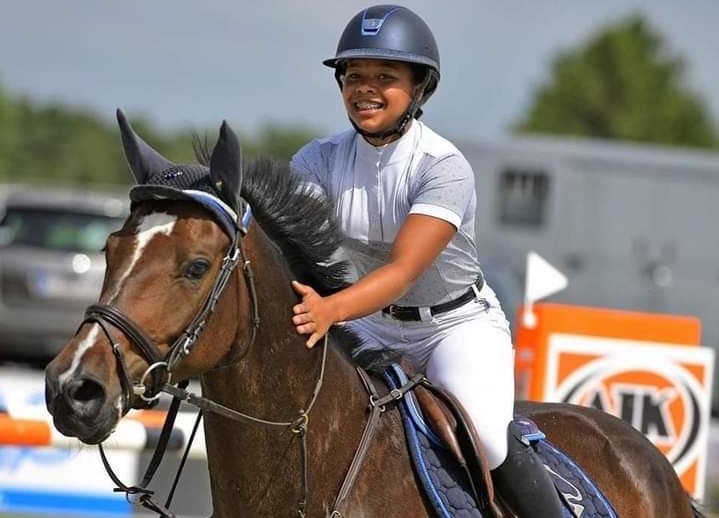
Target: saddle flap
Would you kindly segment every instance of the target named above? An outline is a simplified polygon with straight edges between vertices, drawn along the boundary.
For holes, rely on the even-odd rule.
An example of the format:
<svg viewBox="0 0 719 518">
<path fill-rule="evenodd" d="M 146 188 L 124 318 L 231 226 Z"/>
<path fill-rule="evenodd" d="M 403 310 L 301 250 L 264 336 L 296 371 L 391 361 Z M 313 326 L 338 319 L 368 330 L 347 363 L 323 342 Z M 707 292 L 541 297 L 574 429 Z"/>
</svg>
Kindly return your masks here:
<svg viewBox="0 0 719 518">
<path fill-rule="evenodd" d="M 454 420 L 453 434 L 454 438 L 446 443 L 451 447 L 452 442 L 456 443 L 459 450 L 459 454 L 465 461 L 475 493 L 479 497 L 486 496 L 485 508 L 491 509 L 497 517 L 502 515 L 495 502 L 494 488 L 487 460 L 478 438 L 478 435 L 471 420 L 462 406 L 452 394 L 426 381 L 422 386 L 435 401 L 450 412 Z M 426 396 L 424 401 L 431 401 Z M 434 406 L 431 402 L 429 406 Z"/>
<path fill-rule="evenodd" d="M 425 419 L 432 430 L 443 442 L 449 449 L 459 464 L 466 467 L 466 461 L 456 436 L 457 420 L 445 404 L 422 385 L 418 385 L 414 390 L 415 396 Z"/>
</svg>

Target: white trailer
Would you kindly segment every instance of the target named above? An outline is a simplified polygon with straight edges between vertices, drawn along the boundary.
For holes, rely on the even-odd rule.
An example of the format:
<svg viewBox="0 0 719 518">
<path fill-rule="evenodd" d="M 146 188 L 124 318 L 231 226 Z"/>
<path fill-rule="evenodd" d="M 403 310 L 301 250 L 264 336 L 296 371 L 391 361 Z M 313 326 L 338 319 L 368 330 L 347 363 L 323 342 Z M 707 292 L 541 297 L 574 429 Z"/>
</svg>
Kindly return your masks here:
<svg viewBox="0 0 719 518">
<path fill-rule="evenodd" d="M 623 309 L 698 316 L 703 324 L 703 344 L 719 349 L 719 153 L 655 146 L 572 138 L 522 137 L 503 140 L 466 143 L 458 145 L 476 171 L 478 200 L 477 227 L 480 255 L 488 270 L 495 268 L 511 271 L 518 282 L 523 283 L 525 259 L 529 250 L 534 250 L 569 276 L 569 287 L 552 298 L 558 302 Z M 719 383 L 715 382 L 714 412 L 719 412 Z"/>
</svg>

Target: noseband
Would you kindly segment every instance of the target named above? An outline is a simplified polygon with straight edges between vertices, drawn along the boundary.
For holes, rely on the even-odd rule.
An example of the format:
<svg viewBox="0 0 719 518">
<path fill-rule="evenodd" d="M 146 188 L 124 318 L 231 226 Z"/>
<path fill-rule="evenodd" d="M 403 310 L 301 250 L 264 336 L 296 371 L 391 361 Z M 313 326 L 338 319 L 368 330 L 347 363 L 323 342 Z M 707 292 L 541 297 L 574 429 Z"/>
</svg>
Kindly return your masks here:
<svg viewBox="0 0 719 518">
<path fill-rule="evenodd" d="M 242 237 L 248 232 L 243 224 L 235 231 L 215 281 L 201 307 L 182 333 L 177 337 L 167 352 L 163 354 L 159 347 L 145 332 L 117 307 L 107 304 L 95 304 L 88 307 L 78 331 L 87 323 L 98 324 L 107 338 L 117 362 L 117 370 L 122 389 L 123 413 L 131 408 L 133 395 L 138 396 L 144 401 L 146 407 L 151 407 L 158 402 L 161 391 L 170 393 L 173 397 L 159 440 L 141 483 L 134 486 L 125 485 L 114 472 L 102 448 L 102 443 L 98 445 L 103 464 L 108 474 L 116 485 L 116 491 L 124 492 L 128 499 L 134 495 L 142 506 L 164 517 L 176 517 L 169 510 L 169 505 L 176 487 L 202 414 L 199 412 L 165 506 L 152 500 L 153 491 L 147 489 L 163 457 L 181 400 L 177 395 L 172 393 L 173 389 L 184 391 L 188 381 L 181 381 L 177 388 L 172 385 L 172 372 L 179 363 L 190 354 L 192 348 L 205 326 L 236 267 L 241 260 L 251 307 L 252 333 L 245 350 L 249 349 L 255 341 L 260 322 L 257 295 L 251 264 L 246 255 L 242 243 Z M 111 327 L 119 329 L 140 352 L 148 367 L 138 382 L 132 382 L 122 349 L 112 336 Z M 145 385 L 151 377 L 151 386 Z"/>
<path fill-rule="evenodd" d="M 151 339 L 126 315 L 116 307 L 108 304 L 95 304 L 88 307 L 80 327 L 87 323 L 97 323 L 107 338 L 117 362 L 117 368 L 123 395 L 123 411 L 130 410 L 133 395 L 139 396 L 145 403 L 146 407 L 153 406 L 157 401 L 164 385 L 171 383 L 173 370 L 182 360 L 190 354 L 192 347 L 204 329 L 206 324 L 237 265 L 241 259 L 252 310 L 252 334 L 248 347 L 254 342 L 260 323 L 256 290 L 250 261 L 246 257 L 242 244 L 244 229 L 235 231 L 232 241 L 222 261 L 222 265 L 213 285 L 202 306 L 188 325 L 164 355 L 158 345 Z M 120 330 L 139 351 L 149 366 L 139 381 L 132 383 L 122 349 L 112 336 L 109 327 L 114 327 Z M 152 379 L 150 387 L 146 385 L 148 376 Z"/>
</svg>

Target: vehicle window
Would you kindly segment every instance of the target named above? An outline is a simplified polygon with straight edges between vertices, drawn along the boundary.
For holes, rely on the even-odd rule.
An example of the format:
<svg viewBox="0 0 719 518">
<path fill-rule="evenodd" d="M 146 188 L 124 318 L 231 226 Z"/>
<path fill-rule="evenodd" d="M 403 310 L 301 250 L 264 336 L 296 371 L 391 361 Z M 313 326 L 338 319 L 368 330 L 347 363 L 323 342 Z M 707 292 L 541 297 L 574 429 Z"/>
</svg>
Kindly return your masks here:
<svg viewBox="0 0 719 518">
<path fill-rule="evenodd" d="M 507 169 L 501 173 L 499 188 L 499 209 L 498 218 L 500 223 L 528 227 L 539 227 L 543 225 L 546 215 L 546 207 L 549 189 L 549 178 L 545 172 L 537 170 L 529 170 Z"/>
<path fill-rule="evenodd" d="M 62 251 L 93 252 L 101 251 L 109 234 L 119 228 L 124 220 L 120 218 L 94 214 L 84 214 L 52 209 L 37 208 L 15 208 L 9 207 L 6 214 L 4 223 L 8 230 L 10 243 Z"/>
</svg>

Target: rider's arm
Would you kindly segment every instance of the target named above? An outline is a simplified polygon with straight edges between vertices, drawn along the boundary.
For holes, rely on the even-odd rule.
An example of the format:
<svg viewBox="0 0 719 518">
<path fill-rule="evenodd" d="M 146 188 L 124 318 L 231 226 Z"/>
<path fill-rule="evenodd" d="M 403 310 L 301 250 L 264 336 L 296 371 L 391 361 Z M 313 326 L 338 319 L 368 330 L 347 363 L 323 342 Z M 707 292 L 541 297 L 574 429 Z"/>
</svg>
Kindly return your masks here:
<svg viewBox="0 0 719 518">
<path fill-rule="evenodd" d="M 452 224 L 445 220 L 422 214 L 410 214 L 401 227 L 394 241 L 388 262 L 360 279 L 352 286 L 326 297 L 319 296 L 311 287 L 295 282 L 293 287 L 304 299 L 293 308 L 294 315 L 293 321 L 299 334 L 310 334 L 306 345 L 311 348 L 327 331 L 332 324 L 365 316 L 379 310 L 401 297 L 413 284 L 420 275 L 429 267 L 451 240 L 456 230 Z"/>
</svg>

